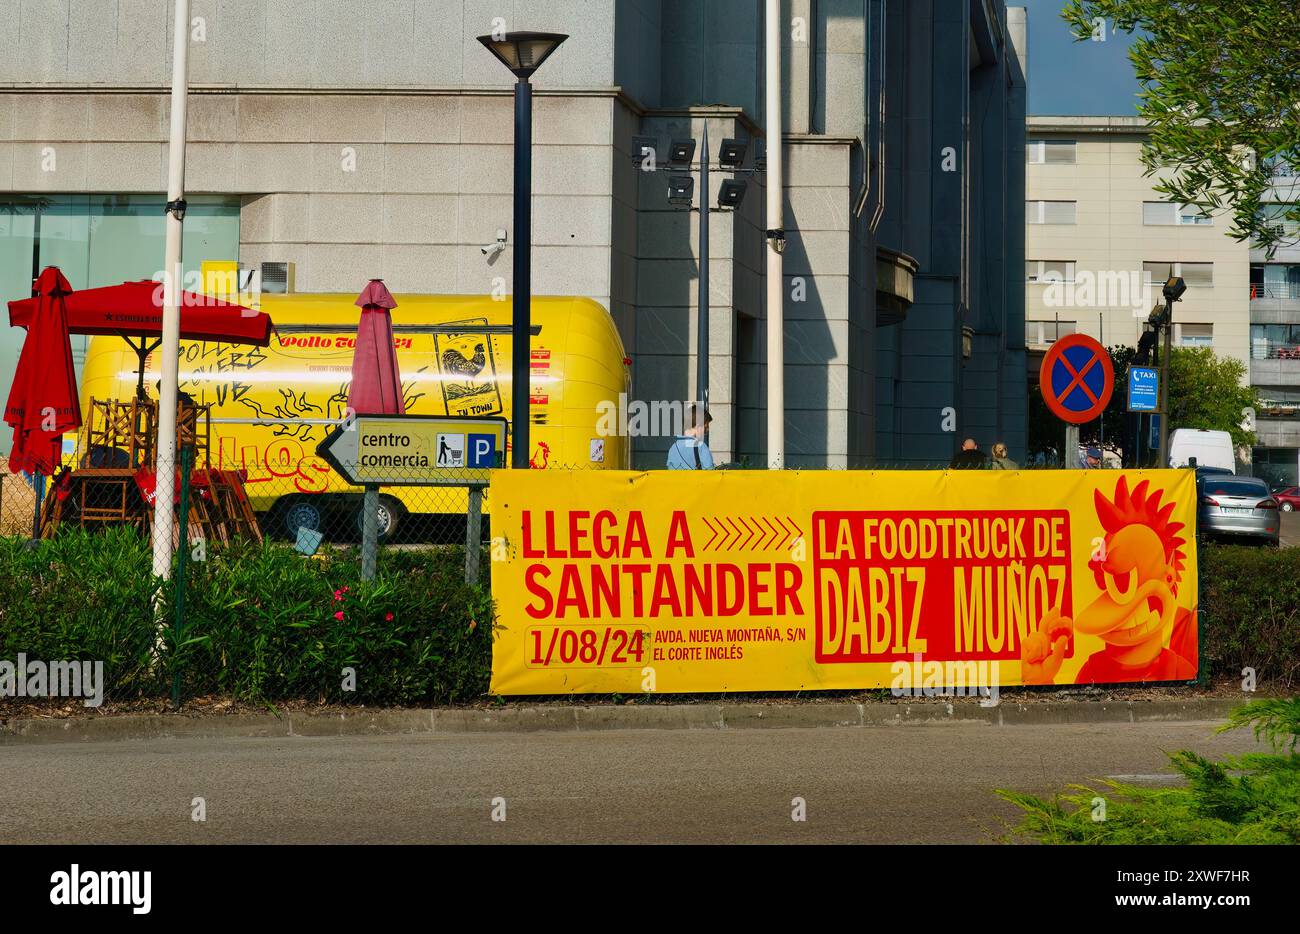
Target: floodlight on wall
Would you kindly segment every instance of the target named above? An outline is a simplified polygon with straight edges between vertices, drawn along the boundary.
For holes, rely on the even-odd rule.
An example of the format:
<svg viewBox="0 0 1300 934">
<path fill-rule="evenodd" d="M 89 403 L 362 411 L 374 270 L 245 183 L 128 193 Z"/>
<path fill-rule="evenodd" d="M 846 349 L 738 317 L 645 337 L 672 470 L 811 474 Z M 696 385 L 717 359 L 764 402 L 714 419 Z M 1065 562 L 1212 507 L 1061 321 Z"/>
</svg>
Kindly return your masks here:
<svg viewBox="0 0 1300 934">
<path fill-rule="evenodd" d="M 736 139 L 723 139 L 719 153 L 719 162 L 724 169 L 737 170 L 742 167 L 747 153 L 748 146 L 747 141 Z"/>
<path fill-rule="evenodd" d="M 568 36 L 564 34 L 541 32 L 515 32 L 498 35 L 492 34 L 476 38 L 521 81 L 526 81 L 559 46 Z"/>
<path fill-rule="evenodd" d="M 668 178 L 669 185 L 668 202 L 673 205 L 690 207 L 693 200 L 694 177 L 685 175 L 675 175 Z"/>
<path fill-rule="evenodd" d="M 680 168 L 689 166 L 693 160 L 696 144 L 695 140 L 690 138 L 680 139 L 676 138 L 671 140 L 669 150 L 669 165 L 675 168 Z"/>
<path fill-rule="evenodd" d="M 659 143 L 657 137 L 647 136 L 633 136 L 631 148 L 633 161 L 645 165 L 651 170 L 655 168 L 658 157 Z"/>
<path fill-rule="evenodd" d="M 721 184 L 718 195 L 718 207 L 734 209 L 738 207 L 743 200 L 747 187 L 747 182 L 743 180 L 731 179 L 726 179 Z"/>
</svg>

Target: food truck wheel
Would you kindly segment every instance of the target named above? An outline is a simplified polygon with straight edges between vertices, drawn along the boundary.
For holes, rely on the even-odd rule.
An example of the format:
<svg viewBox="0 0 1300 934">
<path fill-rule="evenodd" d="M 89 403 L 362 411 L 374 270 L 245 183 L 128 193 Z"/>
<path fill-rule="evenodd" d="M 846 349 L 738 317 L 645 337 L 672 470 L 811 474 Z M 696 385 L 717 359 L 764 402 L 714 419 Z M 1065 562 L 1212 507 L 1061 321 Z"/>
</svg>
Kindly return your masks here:
<svg viewBox="0 0 1300 934">
<path fill-rule="evenodd" d="M 392 537 L 401 525 L 405 517 L 405 511 L 400 501 L 390 496 L 381 494 L 379 498 L 377 516 L 377 529 L 380 540 Z M 363 531 L 364 515 L 361 502 L 359 502 L 355 514 L 356 528 L 359 534 Z"/>
<path fill-rule="evenodd" d="M 324 516 L 320 505 L 312 500 L 305 498 L 290 498 L 279 502 L 276 512 L 279 518 L 277 531 L 283 532 L 290 539 L 296 539 L 299 528 L 305 528 L 311 531 L 321 531 L 324 527 Z"/>
</svg>

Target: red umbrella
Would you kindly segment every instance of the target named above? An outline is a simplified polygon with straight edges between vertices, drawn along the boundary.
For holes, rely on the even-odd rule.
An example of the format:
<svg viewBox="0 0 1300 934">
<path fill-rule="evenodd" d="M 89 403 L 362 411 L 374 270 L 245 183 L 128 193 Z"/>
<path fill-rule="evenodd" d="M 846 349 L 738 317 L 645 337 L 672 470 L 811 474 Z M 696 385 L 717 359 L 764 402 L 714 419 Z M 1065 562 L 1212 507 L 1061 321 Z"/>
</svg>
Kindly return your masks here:
<svg viewBox="0 0 1300 934">
<path fill-rule="evenodd" d="M 9 470 L 52 475 L 61 461 L 61 434 L 81 426 L 81 415 L 71 350 L 65 298 L 71 291 L 68 281 L 56 267 L 47 267 L 36 281 L 32 312 L 27 319 L 27 331 L 5 410 L 5 419 L 14 429 L 14 440 L 9 462 Z"/>
<path fill-rule="evenodd" d="M 143 280 L 73 292 L 65 297 L 68 332 L 83 335 L 117 335 L 127 339 L 140 359 L 140 390 L 143 394 L 144 361 L 161 336 L 163 286 L 161 282 Z M 183 291 L 180 295 L 181 339 L 217 341 L 263 346 L 270 342 L 271 320 L 267 314 L 201 294 Z M 11 326 L 28 327 L 38 309 L 39 297 L 8 302 Z M 140 339 L 138 344 L 130 342 L 132 337 Z"/>
<path fill-rule="evenodd" d="M 352 379 L 349 390 L 348 405 L 355 414 L 405 414 L 405 407 L 389 311 L 397 305 L 381 279 L 372 279 L 354 303 L 362 308 L 352 368 Z"/>
</svg>

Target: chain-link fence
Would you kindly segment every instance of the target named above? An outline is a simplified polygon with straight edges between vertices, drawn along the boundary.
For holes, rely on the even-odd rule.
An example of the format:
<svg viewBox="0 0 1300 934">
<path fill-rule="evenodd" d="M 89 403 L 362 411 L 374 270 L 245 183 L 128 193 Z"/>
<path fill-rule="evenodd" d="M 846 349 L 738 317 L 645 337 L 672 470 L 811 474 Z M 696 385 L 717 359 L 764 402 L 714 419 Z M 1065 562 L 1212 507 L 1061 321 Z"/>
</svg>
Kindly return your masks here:
<svg viewBox="0 0 1300 934">
<path fill-rule="evenodd" d="M 162 583 L 152 575 L 152 526 L 158 486 L 154 463 L 91 452 L 47 480 L 3 472 L 0 503 L 0 710 L 27 704 L 77 711 L 87 702 L 129 705 L 201 704 L 208 697 L 256 702 L 441 703 L 482 698 L 488 687 L 493 616 L 489 592 L 490 490 L 465 486 L 382 485 L 373 494 L 376 551 L 373 574 L 363 574 L 366 492 L 315 460 L 248 462 L 198 456 L 175 472 L 172 494 L 176 514 L 170 579 Z M 892 461 L 867 465 L 869 471 L 948 469 L 952 464 Z M 547 469 L 601 469 L 595 465 L 551 463 Z M 720 464 L 730 470 L 763 469 L 758 464 Z"/>
</svg>

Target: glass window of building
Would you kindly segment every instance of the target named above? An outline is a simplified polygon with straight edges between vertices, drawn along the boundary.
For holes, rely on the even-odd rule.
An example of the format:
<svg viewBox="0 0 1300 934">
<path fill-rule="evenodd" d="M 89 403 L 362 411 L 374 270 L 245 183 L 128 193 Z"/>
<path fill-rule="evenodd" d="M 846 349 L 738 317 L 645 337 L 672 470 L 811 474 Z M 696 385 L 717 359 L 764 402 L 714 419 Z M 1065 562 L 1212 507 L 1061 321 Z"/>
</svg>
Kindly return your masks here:
<svg viewBox="0 0 1300 934">
<path fill-rule="evenodd" d="M 1032 224 L 1067 224 L 1071 225 L 1076 223 L 1076 201 L 1026 201 L 1026 222 Z"/>
<path fill-rule="evenodd" d="M 1176 341 L 1179 346 L 1190 347 L 1213 347 L 1213 324 L 1175 323 Z"/>
<path fill-rule="evenodd" d="M 1062 260 L 1026 260 L 1026 281 L 1031 282 L 1073 282 L 1075 278 L 1075 262 Z"/>
<path fill-rule="evenodd" d="M 1143 224 L 1149 226 L 1195 225 L 1208 226 L 1213 224 L 1212 217 L 1202 212 L 1200 208 L 1194 205 L 1180 205 L 1169 202 L 1147 201 L 1143 203 Z"/>
<path fill-rule="evenodd" d="M 165 253 L 164 195 L 133 194 L 0 194 L 0 299 L 7 301 L 30 296 L 32 282 L 45 266 L 58 266 L 75 290 L 159 277 Z M 204 260 L 233 260 L 238 258 L 240 197 L 196 195 L 189 197 L 183 232 L 184 271 L 189 278 L 197 275 Z M 23 329 L 4 327 L 0 334 L 0 381 L 10 384 L 25 334 Z M 79 377 L 88 338 L 74 335 L 70 341 Z M 9 452 L 12 436 L 7 425 L 0 424 L 0 454 Z"/>
<path fill-rule="evenodd" d="M 1144 281 L 1155 284 L 1163 283 L 1170 276 L 1182 277 L 1188 287 L 1207 287 L 1213 285 L 1213 263 L 1189 262 L 1149 261 L 1143 263 Z"/>
<path fill-rule="evenodd" d="M 1026 150 L 1027 154 L 1027 162 L 1031 164 L 1074 164 L 1076 160 L 1076 140 L 1055 140 L 1039 139 L 1028 141 Z"/>
<path fill-rule="evenodd" d="M 1072 321 L 1042 320 L 1026 320 L 1026 344 L 1038 346 L 1049 345 L 1059 338 L 1076 333 L 1076 322 Z"/>
</svg>

